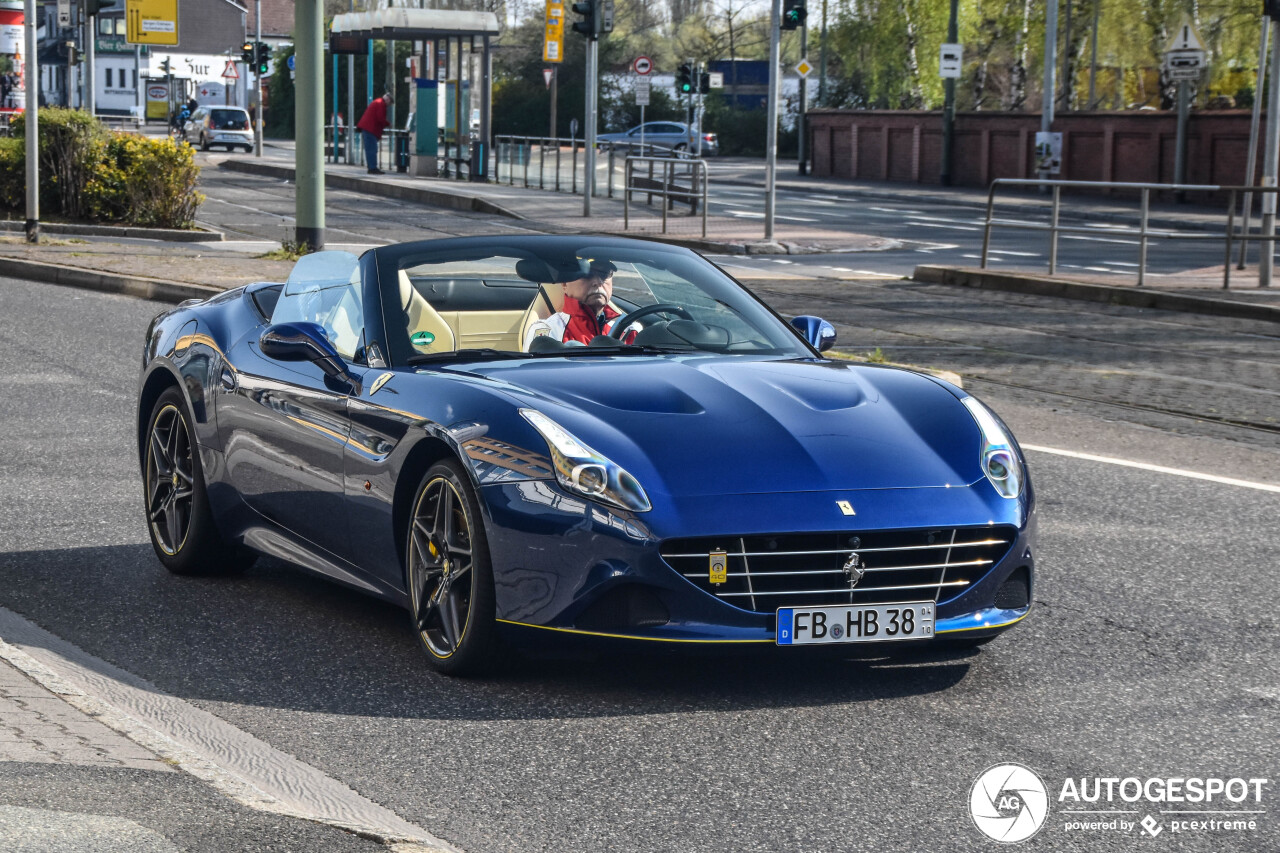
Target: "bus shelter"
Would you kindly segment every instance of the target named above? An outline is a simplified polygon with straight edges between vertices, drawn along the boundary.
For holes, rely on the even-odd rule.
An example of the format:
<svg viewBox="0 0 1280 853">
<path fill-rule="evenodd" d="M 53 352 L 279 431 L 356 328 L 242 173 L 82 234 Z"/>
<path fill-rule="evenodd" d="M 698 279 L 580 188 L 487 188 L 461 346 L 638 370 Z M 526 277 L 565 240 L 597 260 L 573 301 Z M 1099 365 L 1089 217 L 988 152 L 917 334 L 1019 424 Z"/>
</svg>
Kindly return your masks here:
<svg viewBox="0 0 1280 853">
<path fill-rule="evenodd" d="M 443 162 L 445 173 L 480 181 L 487 180 L 488 147 L 491 136 L 492 41 L 499 33 L 497 17 L 493 12 L 395 8 L 367 12 L 338 14 L 330 26 L 330 55 L 371 53 L 372 40 L 412 42 L 411 77 L 410 169 L 416 175 L 435 176 Z M 391 69 L 391 74 L 403 74 L 403 69 Z"/>
</svg>

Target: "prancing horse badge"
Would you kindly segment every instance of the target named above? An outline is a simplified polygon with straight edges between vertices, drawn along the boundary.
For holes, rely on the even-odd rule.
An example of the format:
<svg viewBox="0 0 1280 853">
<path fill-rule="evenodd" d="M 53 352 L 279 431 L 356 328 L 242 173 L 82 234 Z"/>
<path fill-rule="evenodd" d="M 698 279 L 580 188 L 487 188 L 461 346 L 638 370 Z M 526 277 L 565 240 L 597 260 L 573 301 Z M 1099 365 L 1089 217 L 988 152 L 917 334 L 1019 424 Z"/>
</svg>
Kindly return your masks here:
<svg viewBox="0 0 1280 853">
<path fill-rule="evenodd" d="M 847 516 L 854 516 L 856 513 L 850 502 L 845 500 L 837 501 L 837 505 L 843 514 Z"/>
</svg>

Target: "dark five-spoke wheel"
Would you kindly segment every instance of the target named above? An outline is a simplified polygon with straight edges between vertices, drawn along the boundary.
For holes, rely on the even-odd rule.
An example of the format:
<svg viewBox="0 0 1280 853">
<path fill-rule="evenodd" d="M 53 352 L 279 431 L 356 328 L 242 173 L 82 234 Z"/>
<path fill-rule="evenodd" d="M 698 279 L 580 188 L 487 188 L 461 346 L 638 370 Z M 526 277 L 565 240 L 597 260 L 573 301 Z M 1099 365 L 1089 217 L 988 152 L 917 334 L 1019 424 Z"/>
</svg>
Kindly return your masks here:
<svg viewBox="0 0 1280 853">
<path fill-rule="evenodd" d="M 152 411 L 145 436 L 143 472 L 147 520 L 155 552 L 168 569 L 179 574 L 227 574 L 243 570 L 254 560 L 252 553 L 225 540 L 220 533 L 209 506 L 199 455 L 185 399 L 177 388 L 171 388 L 160 396 Z"/>
<path fill-rule="evenodd" d="M 193 481 L 193 453 L 190 436 L 185 420 L 177 406 L 167 402 L 159 410 L 153 420 L 148 441 L 146 476 L 148 517 L 152 534 L 159 548 L 167 555 L 176 555 L 184 545 L 188 535 L 192 513 Z"/>
<path fill-rule="evenodd" d="M 435 465 L 427 474 L 419 490 L 410 524 L 407 553 L 411 611 L 418 636 L 436 668 L 448 674 L 462 674 L 482 669 L 491 655 L 494 609 L 492 577 L 477 504 L 465 475 L 455 463 L 448 462 Z"/>
</svg>

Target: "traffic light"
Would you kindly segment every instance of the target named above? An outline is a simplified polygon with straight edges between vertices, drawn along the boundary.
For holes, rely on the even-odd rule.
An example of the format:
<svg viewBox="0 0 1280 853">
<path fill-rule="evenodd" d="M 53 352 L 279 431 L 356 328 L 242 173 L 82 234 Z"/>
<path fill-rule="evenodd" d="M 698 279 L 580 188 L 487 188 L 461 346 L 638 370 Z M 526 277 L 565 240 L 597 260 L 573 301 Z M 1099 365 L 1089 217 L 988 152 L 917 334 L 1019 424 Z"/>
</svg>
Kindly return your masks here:
<svg viewBox="0 0 1280 853">
<path fill-rule="evenodd" d="M 805 0 L 783 0 L 783 8 L 780 29 L 785 30 L 795 30 L 804 25 L 807 15 Z"/>
<path fill-rule="evenodd" d="M 679 93 L 684 94 L 689 94 L 693 92 L 693 71 L 692 66 L 686 63 L 679 66 L 676 78 L 676 87 Z"/>
<path fill-rule="evenodd" d="M 74 66 L 79 64 L 81 60 L 80 53 L 74 41 L 66 41 L 65 45 L 67 53 L 67 61 L 69 66 Z"/>
<path fill-rule="evenodd" d="M 1280 0 L 1264 0 L 1263 5 L 1263 14 L 1273 20 L 1280 20 Z"/>
<path fill-rule="evenodd" d="M 112 0 L 85 0 L 85 14 L 89 16 L 97 15 L 104 7 L 113 5 Z"/>
<path fill-rule="evenodd" d="M 572 11 L 576 14 L 582 16 L 582 20 L 573 22 L 572 27 L 574 31 L 582 34 L 589 39 L 597 40 L 600 32 L 600 17 L 598 13 L 600 0 L 583 0 L 583 2 L 577 2 L 572 5 Z"/>
<path fill-rule="evenodd" d="M 167 58 L 160 63 L 160 68 L 164 76 L 168 76 L 172 73 L 171 60 Z"/>
<path fill-rule="evenodd" d="M 256 46 L 256 54 L 257 70 L 260 76 L 268 73 L 271 50 L 270 44 L 258 42 Z"/>
<path fill-rule="evenodd" d="M 256 54 L 255 43 L 247 41 L 242 44 L 241 60 L 247 64 L 255 61 Z"/>
<path fill-rule="evenodd" d="M 599 0 L 599 10 L 598 14 L 599 22 L 599 33 L 606 34 L 612 32 L 614 25 L 614 0 Z"/>
<path fill-rule="evenodd" d="M 699 73 L 699 83 L 698 92 L 701 94 L 709 94 L 711 89 L 710 82 L 710 74 L 704 71 Z"/>
</svg>

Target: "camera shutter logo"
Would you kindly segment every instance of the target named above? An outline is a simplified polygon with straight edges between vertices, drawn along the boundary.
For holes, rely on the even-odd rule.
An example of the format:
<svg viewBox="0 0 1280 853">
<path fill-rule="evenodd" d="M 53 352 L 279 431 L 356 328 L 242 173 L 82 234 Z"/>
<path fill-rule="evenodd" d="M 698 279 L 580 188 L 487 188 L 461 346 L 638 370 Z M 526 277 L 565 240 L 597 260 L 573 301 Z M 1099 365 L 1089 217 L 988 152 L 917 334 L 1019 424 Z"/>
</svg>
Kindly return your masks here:
<svg viewBox="0 0 1280 853">
<path fill-rule="evenodd" d="M 1035 772 L 1019 764 L 995 764 L 977 777 L 970 791 L 969 808 L 973 821 L 979 830 L 993 840 L 1004 843 L 1018 843 L 1033 837 L 1047 821 L 1049 802 L 1047 790 L 1043 782 Z"/>
</svg>

